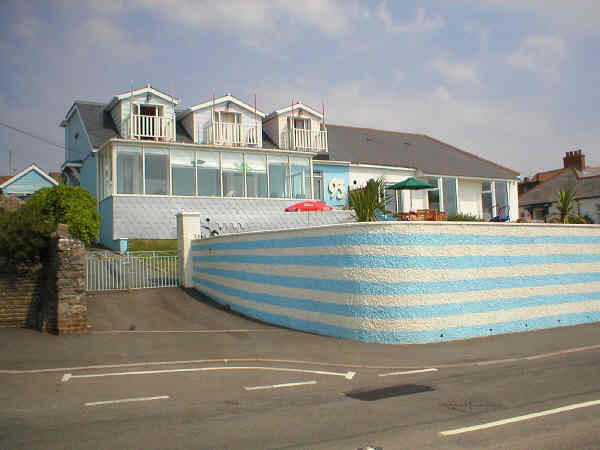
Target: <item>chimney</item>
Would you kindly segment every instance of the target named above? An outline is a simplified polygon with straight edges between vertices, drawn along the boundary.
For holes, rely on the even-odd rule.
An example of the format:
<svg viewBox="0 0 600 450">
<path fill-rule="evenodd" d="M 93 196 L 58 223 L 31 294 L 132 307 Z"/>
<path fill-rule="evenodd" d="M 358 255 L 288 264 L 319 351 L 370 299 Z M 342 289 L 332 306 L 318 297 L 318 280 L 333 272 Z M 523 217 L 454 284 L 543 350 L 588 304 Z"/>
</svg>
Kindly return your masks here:
<svg viewBox="0 0 600 450">
<path fill-rule="evenodd" d="M 564 168 L 574 168 L 581 171 L 585 169 L 585 156 L 582 152 L 582 150 L 575 151 L 565 152 L 565 157 L 563 157 L 563 164 Z"/>
</svg>

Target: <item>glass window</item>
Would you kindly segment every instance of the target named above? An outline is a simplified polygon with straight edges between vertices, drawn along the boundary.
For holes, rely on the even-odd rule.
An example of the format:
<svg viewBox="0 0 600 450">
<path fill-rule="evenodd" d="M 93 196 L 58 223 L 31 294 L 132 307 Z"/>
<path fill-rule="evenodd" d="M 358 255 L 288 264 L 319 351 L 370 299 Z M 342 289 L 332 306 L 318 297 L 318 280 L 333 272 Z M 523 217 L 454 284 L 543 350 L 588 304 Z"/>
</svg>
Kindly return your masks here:
<svg viewBox="0 0 600 450">
<path fill-rule="evenodd" d="M 438 177 L 431 177 L 426 179 L 427 183 L 436 186 L 436 188 L 427 191 L 428 200 L 428 204 L 429 204 L 428 208 L 433 210 L 440 211 L 440 201 L 439 192 Z"/>
<path fill-rule="evenodd" d="M 449 216 L 454 216 L 458 213 L 457 204 L 457 197 L 456 182 L 456 178 L 452 177 L 442 177 L 443 196 L 444 206 L 445 213 Z"/>
<path fill-rule="evenodd" d="M 483 182 L 482 185 L 482 214 L 483 218 L 489 220 L 494 216 L 492 209 L 493 209 L 492 194 L 492 187 L 490 182 Z"/>
<path fill-rule="evenodd" d="M 105 198 L 112 195 L 112 157 L 110 149 L 105 149 L 100 155 L 100 174 L 101 178 L 100 185 L 102 190 L 101 195 L 101 199 Z"/>
<path fill-rule="evenodd" d="M 222 155 L 223 185 L 223 196 L 228 197 L 244 197 L 244 176 L 243 153 L 224 153 Z"/>
<path fill-rule="evenodd" d="M 311 197 L 311 182 L 310 163 L 308 158 L 303 158 L 291 157 L 290 160 L 291 174 L 291 178 L 293 198 L 297 198 L 306 199 Z"/>
<path fill-rule="evenodd" d="M 501 182 L 497 181 L 494 183 L 495 193 L 495 204 L 496 208 L 495 211 L 495 215 L 507 216 L 509 215 L 508 194 L 507 186 L 507 182 Z"/>
<path fill-rule="evenodd" d="M 171 166 L 172 188 L 172 195 L 195 195 L 195 154 L 193 151 L 179 150 L 174 150 L 171 154 Z"/>
<path fill-rule="evenodd" d="M 247 195 L 249 197 L 267 197 L 267 171 L 266 158 L 264 155 L 246 154 L 246 173 Z"/>
<path fill-rule="evenodd" d="M 393 190 L 387 188 L 392 185 L 396 183 L 389 183 L 385 185 L 384 192 L 384 206 L 385 210 L 390 211 L 394 214 L 398 214 L 398 198 L 401 197 L 401 191 Z"/>
<path fill-rule="evenodd" d="M 204 196 L 220 196 L 220 177 L 219 173 L 220 165 L 218 152 L 198 151 L 196 154 L 197 180 L 197 195 Z"/>
<path fill-rule="evenodd" d="M 169 161 L 169 152 L 165 149 L 144 149 L 145 177 L 145 193 L 152 195 L 165 195 L 169 193 L 168 173 Z"/>
<path fill-rule="evenodd" d="M 269 187 L 270 197 L 283 198 L 290 197 L 289 192 L 289 171 L 288 157 L 286 156 L 269 155 L 268 159 L 269 181 Z"/>
<path fill-rule="evenodd" d="M 322 202 L 324 202 L 324 196 L 323 177 L 323 173 L 319 171 L 313 171 L 313 198 Z"/>
<path fill-rule="evenodd" d="M 117 150 L 117 193 L 122 194 L 142 194 L 142 150 L 134 147 L 119 146 Z"/>
</svg>

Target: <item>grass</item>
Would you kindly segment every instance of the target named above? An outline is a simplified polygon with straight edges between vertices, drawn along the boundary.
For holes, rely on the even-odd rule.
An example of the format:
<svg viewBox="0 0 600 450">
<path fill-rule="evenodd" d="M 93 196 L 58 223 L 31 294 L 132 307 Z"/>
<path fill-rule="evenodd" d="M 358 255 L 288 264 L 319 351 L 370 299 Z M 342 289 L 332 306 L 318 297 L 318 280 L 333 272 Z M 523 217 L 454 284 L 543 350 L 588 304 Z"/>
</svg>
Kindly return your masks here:
<svg viewBox="0 0 600 450">
<path fill-rule="evenodd" d="M 128 242 L 128 251 L 177 251 L 177 239 L 129 239 Z"/>
</svg>

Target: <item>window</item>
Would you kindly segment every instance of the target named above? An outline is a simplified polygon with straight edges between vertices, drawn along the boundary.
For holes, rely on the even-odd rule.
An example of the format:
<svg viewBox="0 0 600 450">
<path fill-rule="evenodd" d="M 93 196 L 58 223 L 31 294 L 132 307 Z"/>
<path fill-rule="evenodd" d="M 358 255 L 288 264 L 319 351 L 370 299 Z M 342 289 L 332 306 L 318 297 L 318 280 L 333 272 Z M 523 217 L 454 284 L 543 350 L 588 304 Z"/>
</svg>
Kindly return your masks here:
<svg viewBox="0 0 600 450">
<path fill-rule="evenodd" d="M 142 194 L 142 154 L 141 150 L 134 147 L 119 146 L 117 150 L 117 175 L 117 193 L 122 194 Z"/>
<path fill-rule="evenodd" d="M 279 198 L 285 198 L 289 197 L 289 165 L 287 156 L 282 156 L 270 155 L 268 158 L 269 182 L 269 187 L 270 197 Z"/>
<path fill-rule="evenodd" d="M 243 153 L 223 153 L 222 155 L 223 196 L 228 197 L 244 197 L 244 178 Z"/>
<path fill-rule="evenodd" d="M 495 205 L 494 216 L 497 215 L 508 216 L 509 214 L 508 195 L 507 182 L 500 182 L 498 181 L 494 183 L 495 193 Z"/>
<path fill-rule="evenodd" d="M 247 195 L 249 197 L 267 197 L 267 171 L 266 158 L 264 155 L 246 154 L 246 173 Z"/>
<path fill-rule="evenodd" d="M 428 203 L 428 208 L 433 210 L 440 211 L 440 205 L 439 186 L 437 177 L 431 177 L 426 179 L 427 183 L 431 185 L 436 186 L 436 188 L 427 191 Z"/>
<path fill-rule="evenodd" d="M 197 181 L 197 195 L 204 196 L 218 196 L 221 194 L 220 185 L 220 171 L 219 152 L 200 151 L 196 153 Z"/>
<path fill-rule="evenodd" d="M 164 195 L 169 194 L 168 167 L 169 167 L 169 152 L 165 149 L 145 149 L 144 153 L 145 173 L 145 193 L 151 195 Z"/>
<path fill-rule="evenodd" d="M 195 153 L 193 152 L 182 150 L 174 150 L 171 154 L 171 166 L 172 188 L 172 195 L 195 195 Z"/>
<path fill-rule="evenodd" d="M 307 199 L 311 197 L 311 182 L 310 163 L 308 158 L 304 158 L 290 157 L 290 163 L 292 194 L 293 198 Z"/>
<path fill-rule="evenodd" d="M 323 174 L 321 171 L 313 171 L 313 198 L 322 202 L 324 202 L 324 195 Z"/>
<path fill-rule="evenodd" d="M 384 186 L 383 197 L 385 202 L 384 205 L 385 210 L 390 211 L 394 214 L 398 214 L 399 211 L 402 211 L 402 191 L 387 189 L 391 186 L 396 183 L 389 183 Z"/>
<path fill-rule="evenodd" d="M 106 149 L 100 153 L 99 163 L 100 181 L 100 199 L 103 199 L 107 197 L 112 195 L 112 162 L 111 153 L 110 149 Z"/>
<path fill-rule="evenodd" d="M 454 216 L 458 213 L 457 194 L 456 178 L 452 177 L 443 177 L 442 179 L 443 195 L 444 209 L 447 216 Z"/>
<path fill-rule="evenodd" d="M 483 218 L 489 220 L 494 216 L 493 212 L 492 191 L 492 186 L 491 182 L 483 182 L 482 185 L 482 214 Z"/>
</svg>

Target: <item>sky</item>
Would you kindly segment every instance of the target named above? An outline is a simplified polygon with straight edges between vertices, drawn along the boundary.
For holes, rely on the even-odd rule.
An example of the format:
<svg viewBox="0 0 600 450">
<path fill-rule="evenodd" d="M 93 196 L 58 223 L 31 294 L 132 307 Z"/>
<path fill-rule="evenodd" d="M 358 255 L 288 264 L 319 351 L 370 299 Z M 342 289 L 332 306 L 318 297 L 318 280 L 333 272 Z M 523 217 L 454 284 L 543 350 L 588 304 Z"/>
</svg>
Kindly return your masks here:
<svg viewBox="0 0 600 450">
<path fill-rule="evenodd" d="M 289 0 L 58 0 L 52 1 L 2 0 L 0 8 L 0 175 L 9 174 L 9 149 L 13 153 L 12 168 L 20 170 L 34 162 L 46 171 L 57 170 L 64 161 L 64 130 L 58 126 L 75 100 L 109 102 L 115 94 L 142 87 L 147 83 L 180 99 L 181 109 L 210 99 L 214 89 L 217 96 L 229 93 L 251 104 L 256 93 L 258 108 L 267 113 L 299 100 L 320 110 L 324 103 L 327 123 L 426 134 L 526 175 L 561 167 L 565 151 L 582 149 L 589 166 L 600 166 L 599 138 L 600 72 L 600 2 L 592 0 L 435 0 L 423 1 Z M 44 142 L 19 133 L 5 125 L 26 131 L 49 142 Z"/>
</svg>

